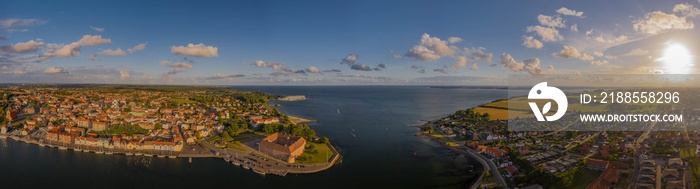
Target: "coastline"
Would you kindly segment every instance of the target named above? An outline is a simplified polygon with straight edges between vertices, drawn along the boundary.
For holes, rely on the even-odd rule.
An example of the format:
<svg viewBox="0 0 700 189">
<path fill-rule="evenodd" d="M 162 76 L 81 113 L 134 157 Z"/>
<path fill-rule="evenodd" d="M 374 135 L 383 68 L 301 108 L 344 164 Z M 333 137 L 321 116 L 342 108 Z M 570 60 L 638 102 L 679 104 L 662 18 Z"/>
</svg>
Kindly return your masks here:
<svg viewBox="0 0 700 189">
<path fill-rule="evenodd" d="M 305 123 L 309 123 L 316 122 L 316 120 L 307 119 L 295 116 L 289 115 L 287 115 L 291 123 L 296 124 Z"/>
<path fill-rule="evenodd" d="M 458 153 L 462 153 L 475 160 L 477 160 L 481 166 L 482 171 L 481 172 L 476 180 L 474 180 L 473 184 L 472 182 L 469 188 L 472 189 L 477 189 L 478 187 L 485 175 L 488 170 L 488 165 L 484 164 L 486 163 L 482 161 L 481 162 L 478 156 L 467 151 L 459 148 L 450 146 L 445 143 L 441 141 L 441 139 L 435 137 L 429 134 L 424 133 L 423 131 L 419 131 L 416 135 L 418 137 L 424 137 L 435 143 L 439 144 L 443 147 L 454 151 Z M 420 129 L 422 127 L 432 122 L 428 122 L 422 125 L 418 125 L 414 126 Z"/>
<path fill-rule="evenodd" d="M 36 145 L 40 147 L 44 147 L 55 148 L 60 150 L 98 154 L 113 155 L 138 156 L 176 159 L 177 158 L 189 158 L 191 163 L 191 158 L 219 158 L 225 160 L 226 162 L 241 166 L 242 168 L 249 169 L 256 173 L 263 175 L 267 174 L 271 174 L 279 176 L 285 176 L 289 173 L 298 174 L 307 174 L 320 172 L 331 168 L 339 161 L 342 156 L 340 154 L 330 142 L 326 144 L 334 154 L 326 163 L 304 164 L 287 164 L 286 162 L 278 161 L 273 158 L 261 153 L 254 153 L 257 151 L 252 149 L 246 151 L 242 151 L 234 149 L 220 149 L 212 146 L 205 140 L 200 141 L 206 151 L 203 153 L 191 153 L 175 152 L 155 150 L 125 150 L 97 148 L 80 145 L 72 145 L 60 143 L 44 142 L 27 137 L 11 135 L 0 135 L 0 139 L 5 140 L 11 140 L 24 143 Z M 255 164 L 267 161 L 280 163 L 274 166 L 270 162 L 267 167 Z"/>
</svg>

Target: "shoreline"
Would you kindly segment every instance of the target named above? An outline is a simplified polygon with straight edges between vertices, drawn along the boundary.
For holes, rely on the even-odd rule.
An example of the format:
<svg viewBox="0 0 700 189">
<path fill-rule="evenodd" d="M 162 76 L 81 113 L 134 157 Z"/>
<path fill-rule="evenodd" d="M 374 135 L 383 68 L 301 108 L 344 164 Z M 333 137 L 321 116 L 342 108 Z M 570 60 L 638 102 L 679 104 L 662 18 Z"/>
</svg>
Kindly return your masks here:
<svg viewBox="0 0 700 189">
<path fill-rule="evenodd" d="M 292 124 L 308 123 L 317 122 L 317 120 L 307 119 L 295 116 L 289 115 L 287 115 L 287 116 Z"/>
<path fill-rule="evenodd" d="M 219 158 L 235 165 L 239 165 L 243 168 L 249 169 L 256 173 L 263 175 L 270 174 L 280 176 L 285 176 L 289 173 L 298 174 L 307 174 L 320 172 L 329 169 L 335 165 L 342 156 L 331 143 L 326 144 L 334 154 L 326 163 L 306 164 L 288 164 L 277 160 L 264 154 L 258 153 L 256 149 L 248 152 L 231 149 L 222 153 L 219 148 L 210 149 L 207 147 L 208 153 L 185 153 L 177 152 L 169 153 L 166 151 L 159 151 L 155 150 L 151 151 L 137 150 L 130 151 L 128 150 L 113 150 L 115 151 L 95 149 L 91 147 L 76 145 L 70 145 L 57 143 L 55 144 L 42 142 L 28 138 L 12 135 L 0 135 L 0 139 L 4 140 L 9 139 L 13 141 L 35 145 L 39 147 L 45 147 L 54 148 L 65 151 L 81 152 L 97 154 L 114 155 L 134 156 L 153 157 L 166 159 L 189 158 L 191 163 L 191 158 Z M 280 162 L 285 166 L 281 169 L 272 169 L 271 164 L 267 167 L 257 166 L 250 162 L 261 162 L 270 160 Z M 238 158 L 242 155 L 245 158 Z M 234 155 L 230 155 L 231 151 Z"/>
<path fill-rule="evenodd" d="M 486 176 L 486 172 L 491 171 L 488 164 L 476 154 L 473 154 L 476 152 L 471 152 L 468 148 L 461 144 L 457 147 L 450 146 L 446 144 L 442 140 L 424 132 L 422 130 L 423 127 L 432 127 L 430 124 L 435 122 L 445 117 L 443 117 L 431 121 L 427 120 L 420 120 L 421 124 L 415 125 L 411 127 L 419 128 L 418 133 L 415 134 L 416 137 L 425 137 L 431 141 L 436 143 L 445 148 L 449 149 L 458 153 L 461 153 L 477 161 L 481 166 L 482 171 L 478 178 L 468 187 L 471 189 L 477 189 L 481 183 L 482 179 Z M 461 149 L 458 147 L 463 147 L 466 149 Z M 439 134 L 444 136 L 442 133 Z"/>
</svg>

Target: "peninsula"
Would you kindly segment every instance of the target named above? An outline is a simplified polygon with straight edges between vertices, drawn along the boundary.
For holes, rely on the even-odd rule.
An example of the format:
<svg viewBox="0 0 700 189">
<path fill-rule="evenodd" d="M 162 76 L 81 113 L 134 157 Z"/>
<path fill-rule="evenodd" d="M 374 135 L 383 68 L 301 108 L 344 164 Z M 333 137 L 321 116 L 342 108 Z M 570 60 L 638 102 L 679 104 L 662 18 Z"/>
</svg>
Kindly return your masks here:
<svg viewBox="0 0 700 189">
<path fill-rule="evenodd" d="M 211 157 L 220 158 L 260 174 L 273 174 L 283 176 L 289 173 L 310 173 L 322 171 L 333 166 L 341 156 L 326 137 L 318 137 L 313 129 L 302 123 L 311 121 L 282 114 L 268 104 L 268 100 L 275 100 L 281 97 L 258 92 L 243 91 L 221 87 L 96 85 L 25 85 L 0 88 L 0 138 L 7 138 L 43 146 L 88 153 L 159 157 L 164 158 L 186 158 Z"/>
</svg>

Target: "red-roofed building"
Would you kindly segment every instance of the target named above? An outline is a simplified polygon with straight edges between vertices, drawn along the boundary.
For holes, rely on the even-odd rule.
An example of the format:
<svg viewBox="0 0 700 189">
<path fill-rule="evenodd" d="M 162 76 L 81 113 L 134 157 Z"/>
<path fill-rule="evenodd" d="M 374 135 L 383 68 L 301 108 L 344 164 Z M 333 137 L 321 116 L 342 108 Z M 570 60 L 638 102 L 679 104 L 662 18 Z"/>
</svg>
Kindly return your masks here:
<svg viewBox="0 0 700 189">
<path fill-rule="evenodd" d="M 506 170 L 508 174 L 507 177 L 511 177 L 515 176 L 515 172 L 516 174 L 518 170 L 518 168 L 514 166 L 510 166 L 506 167 Z"/>
<path fill-rule="evenodd" d="M 607 167 L 609 163 L 609 161 L 594 159 L 589 159 L 586 166 L 587 166 L 588 169 L 595 170 L 606 170 Z"/>
<path fill-rule="evenodd" d="M 278 132 L 271 135 L 263 139 L 259 144 L 259 151 L 271 156 L 291 163 L 295 163 L 295 158 L 302 154 L 304 150 L 306 142 L 304 138 L 283 133 Z"/>
<path fill-rule="evenodd" d="M 619 177 L 619 173 L 617 169 L 607 169 L 595 180 L 589 184 L 586 188 L 587 189 L 608 189 L 616 183 Z"/>
</svg>

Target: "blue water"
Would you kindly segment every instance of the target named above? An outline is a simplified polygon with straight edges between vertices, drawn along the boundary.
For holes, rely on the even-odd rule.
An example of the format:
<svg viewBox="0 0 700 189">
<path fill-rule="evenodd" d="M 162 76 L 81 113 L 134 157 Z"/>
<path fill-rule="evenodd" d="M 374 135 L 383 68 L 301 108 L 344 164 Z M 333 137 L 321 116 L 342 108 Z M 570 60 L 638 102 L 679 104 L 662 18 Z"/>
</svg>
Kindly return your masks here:
<svg viewBox="0 0 700 189">
<path fill-rule="evenodd" d="M 501 89 L 452 88 L 437 88 L 409 86 L 237 86 L 232 88 L 265 92 L 278 95 L 305 95 L 309 100 L 292 102 L 271 102 L 281 104 L 280 111 L 291 115 L 318 120 L 318 122 L 309 124 L 319 136 L 327 136 L 343 155 L 343 162 L 326 171 L 313 174 L 278 176 L 260 175 L 227 163 L 220 159 L 194 159 L 193 163 L 187 163 L 187 159 L 171 159 L 105 155 L 66 151 L 11 141 L 7 139 L 0 140 L 0 184 L 14 188 L 64 188 L 73 187 L 102 188 L 198 188 L 205 187 L 250 188 L 356 188 L 363 187 L 380 188 L 463 188 L 469 186 L 481 170 L 477 162 L 423 138 L 414 136 L 418 131 L 414 126 L 425 120 L 434 120 L 456 111 L 506 97 L 508 91 Z"/>
</svg>

